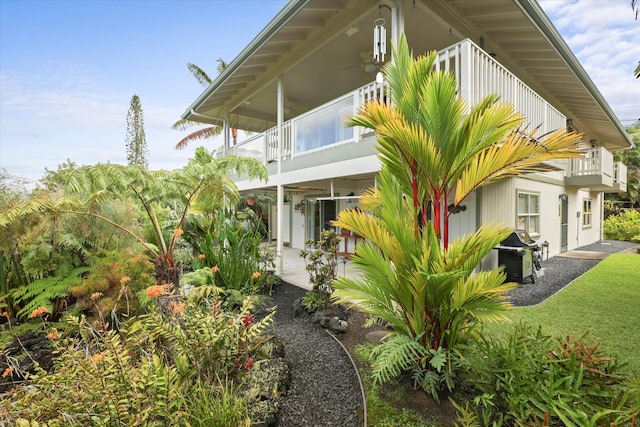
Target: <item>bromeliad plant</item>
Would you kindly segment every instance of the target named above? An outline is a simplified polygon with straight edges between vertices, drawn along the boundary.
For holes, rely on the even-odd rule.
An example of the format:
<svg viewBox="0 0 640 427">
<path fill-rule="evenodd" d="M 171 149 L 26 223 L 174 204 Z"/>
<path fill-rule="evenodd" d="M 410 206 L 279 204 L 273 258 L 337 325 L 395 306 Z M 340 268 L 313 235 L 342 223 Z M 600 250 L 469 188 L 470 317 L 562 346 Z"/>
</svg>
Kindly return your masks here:
<svg viewBox="0 0 640 427">
<path fill-rule="evenodd" d="M 378 349 L 373 374 L 378 381 L 385 381 L 405 370 L 412 370 L 416 384 L 436 398 L 445 385 L 451 389 L 456 368 L 453 359 L 459 345 L 469 337 L 480 322 L 504 320 L 510 306 L 502 297 L 514 284 L 503 284 L 505 277 L 500 271 L 474 272 L 481 259 L 511 231 L 500 227 L 486 226 L 451 243 L 449 237 L 449 216 L 458 211 L 465 197 L 480 187 L 521 173 L 547 170 L 546 160 L 579 156 L 576 146 L 582 135 L 569 134 L 563 129 L 539 139 L 534 137 L 536 131 L 524 132 L 520 127 L 524 120 L 510 105 L 498 103 L 498 96 L 489 96 L 470 107 L 458 96 L 455 78 L 448 72 L 434 72 L 435 52 L 414 59 L 403 35 L 384 71 L 390 88 L 391 102 L 376 101 L 365 104 L 347 124 L 369 128 L 376 132 L 381 169 L 378 179 L 379 188 L 368 191 L 361 199 L 360 209 L 342 211 L 334 224 L 366 238 L 358 247 L 353 262 L 362 272 L 362 280 L 338 278 L 334 284 L 337 302 L 354 303 L 367 313 L 386 320 L 396 334 Z"/>
</svg>

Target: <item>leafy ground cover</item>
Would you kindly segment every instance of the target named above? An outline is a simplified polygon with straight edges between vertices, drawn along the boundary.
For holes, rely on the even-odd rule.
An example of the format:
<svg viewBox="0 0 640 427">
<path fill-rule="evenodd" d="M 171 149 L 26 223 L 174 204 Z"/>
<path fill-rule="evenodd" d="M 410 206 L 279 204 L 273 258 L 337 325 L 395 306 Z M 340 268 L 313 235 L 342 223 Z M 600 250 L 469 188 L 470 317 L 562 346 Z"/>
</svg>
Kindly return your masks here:
<svg viewBox="0 0 640 427">
<path fill-rule="evenodd" d="M 637 351 L 640 347 L 640 304 L 640 256 L 633 254 L 612 254 L 595 267 L 558 293 L 544 302 L 535 306 L 516 308 L 513 318 L 514 322 L 523 321 L 532 325 L 541 325 L 545 333 L 560 337 L 570 335 L 581 337 L 586 334 L 585 340 L 589 342 L 600 343 L 601 350 L 618 357 L 621 362 L 627 363 L 627 369 L 640 373 L 640 358 Z M 500 324 L 491 327 L 498 332 L 506 329 L 508 325 Z"/>
</svg>

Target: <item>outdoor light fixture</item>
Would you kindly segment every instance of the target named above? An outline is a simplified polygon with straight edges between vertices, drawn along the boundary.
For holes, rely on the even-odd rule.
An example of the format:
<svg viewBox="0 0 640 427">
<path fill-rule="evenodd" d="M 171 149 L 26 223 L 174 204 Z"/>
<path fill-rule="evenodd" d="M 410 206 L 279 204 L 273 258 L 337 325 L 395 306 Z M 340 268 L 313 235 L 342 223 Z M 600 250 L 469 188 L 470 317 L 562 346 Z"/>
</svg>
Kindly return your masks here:
<svg viewBox="0 0 640 427">
<path fill-rule="evenodd" d="M 384 77 L 382 72 L 381 71 L 378 71 L 377 75 L 376 73 L 376 83 L 381 84 L 384 82 Z"/>
</svg>

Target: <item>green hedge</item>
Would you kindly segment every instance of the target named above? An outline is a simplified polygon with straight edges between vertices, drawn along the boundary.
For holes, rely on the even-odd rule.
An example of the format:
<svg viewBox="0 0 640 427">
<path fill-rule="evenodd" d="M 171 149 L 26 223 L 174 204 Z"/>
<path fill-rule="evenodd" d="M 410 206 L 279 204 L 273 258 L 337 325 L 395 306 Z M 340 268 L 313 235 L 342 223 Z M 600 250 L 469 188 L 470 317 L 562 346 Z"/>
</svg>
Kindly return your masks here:
<svg viewBox="0 0 640 427">
<path fill-rule="evenodd" d="M 640 242 L 640 212 L 636 210 L 627 210 L 617 215 L 612 215 L 604 221 L 604 237 L 607 239 Z"/>
</svg>

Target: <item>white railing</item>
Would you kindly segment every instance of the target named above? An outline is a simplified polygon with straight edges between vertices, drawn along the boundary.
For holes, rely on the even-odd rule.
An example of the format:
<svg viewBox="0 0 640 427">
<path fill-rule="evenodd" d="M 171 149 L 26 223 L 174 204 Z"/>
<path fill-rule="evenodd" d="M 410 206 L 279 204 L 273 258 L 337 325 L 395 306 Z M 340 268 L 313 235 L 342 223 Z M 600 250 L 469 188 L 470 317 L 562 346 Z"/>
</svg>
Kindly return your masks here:
<svg viewBox="0 0 640 427">
<path fill-rule="evenodd" d="M 490 94 L 499 94 L 501 102 L 511 103 L 527 120 L 527 125 L 531 128 L 538 127 L 535 137 L 566 127 L 566 117 L 475 44 L 467 39 L 438 52 L 435 69 L 453 72 L 458 84 L 459 93 L 471 106 Z M 355 114 L 360 107 L 370 100 L 390 100 L 388 85 L 372 82 L 282 124 L 282 158 L 291 158 L 302 152 L 307 152 L 342 143 L 360 141 L 367 129 L 355 128 L 351 134 L 338 128 L 344 128 L 342 121 L 349 114 Z M 263 147 L 261 151 L 253 145 L 246 150 L 251 153 L 261 152 L 263 160 L 268 163 L 278 158 L 278 126 L 264 132 Z M 258 144 L 257 139 L 251 139 L 236 146 L 237 153 L 247 143 Z"/>
<path fill-rule="evenodd" d="M 626 189 L 627 183 L 627 166 L 619 160 L 614 163 L 614 183 L 618 183 L 620 186 L 624 186 Z"/>
<path fill-rule="evenodd" d="M 269 162 L 278 159 L 278 127 L 276 127 L 269 129 L 265 132 L 265 140 L 267 157 L 266 161 Z M 282 128 L 283 136 L 282 158 L 290 158 L 293 152 L 292 147 L 293 120 L 290 120 L 283 123 Z"/>
<path fill-rule="evenodd" d="M 565 127 L 566 123 L 566 117 L 499 63 L 474 43 L 466 39 L 437 53 L 436 69 L 453 72 L 458 84 L 459 93 L 470 105 L 474 105 L 490 94 L 496 94 L 500 96 L 500 102 L 509 103 L 526 118 L 528 128 L 539 127 L 535 135 L 538 137 Z"/>
<path fill-rule="evenodd" d="M 570 159 L 569 166 L 568 176 L 602 175 L 613 178 L 614 168 L 613 155 L 607 150 L 602 147 L 590 148 L 592 149 L 585 150 L 585 156 L 581 158 L 576 158 Z"/>
</svg>

